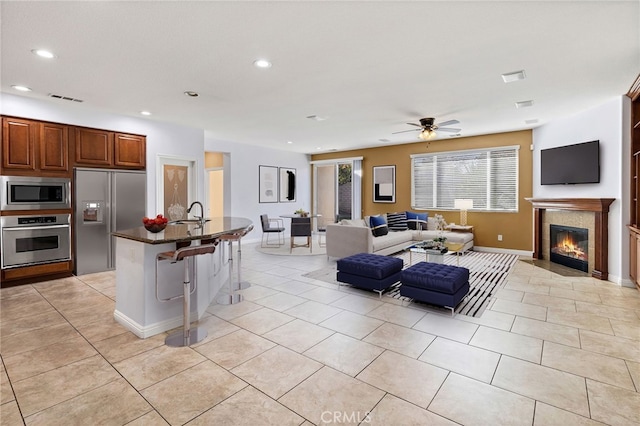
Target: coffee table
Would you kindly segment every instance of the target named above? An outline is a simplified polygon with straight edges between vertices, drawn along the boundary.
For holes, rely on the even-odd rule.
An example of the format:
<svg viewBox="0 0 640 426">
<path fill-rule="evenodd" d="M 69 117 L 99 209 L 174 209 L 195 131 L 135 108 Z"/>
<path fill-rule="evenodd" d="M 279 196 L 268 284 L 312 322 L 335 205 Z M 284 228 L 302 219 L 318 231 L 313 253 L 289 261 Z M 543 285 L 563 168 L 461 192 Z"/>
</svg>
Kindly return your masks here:
<svg viewBox="0 0 640 426">
<path fill-rule="evenodd" d="M 456 255 L 457 264 L 459 267 L 459 257 L 463 250 L 464 244 L 460 243 L 445 243 L 446 250 L 436 249 L 430 249 L 417 246 L 411 246 L 408 248 L 410 256 L 410 265 L 414 264 L 412 259 L 413 253 L 424 254 L 425 256 L 425 261 L 433 263 L 443 263 L 444 255 L 447 253 L 452 253 Z"/>
</svg>

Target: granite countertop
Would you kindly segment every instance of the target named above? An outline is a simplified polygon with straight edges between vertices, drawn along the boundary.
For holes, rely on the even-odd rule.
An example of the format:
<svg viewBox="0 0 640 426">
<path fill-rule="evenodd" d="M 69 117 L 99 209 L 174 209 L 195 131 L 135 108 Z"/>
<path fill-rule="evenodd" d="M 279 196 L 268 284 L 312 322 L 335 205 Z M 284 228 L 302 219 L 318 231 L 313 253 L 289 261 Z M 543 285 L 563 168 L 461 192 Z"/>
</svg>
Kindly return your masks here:
<svg viewBox="0 0 640 426">
<path fill-rule="evenodd" d="M 121 230 L 112 233 L 112 235 L 149 244 L 159 244 L 175 242 L 214 238 L 222 235 L 234 233 L 243 230 L 252 225 L 252 221 L 246 218 L 238 217 L 214 217 L 207 221 L 202 228 L 196 223 L 184 224 L 170 224 L 162 231 L 158 233 L 153 233 L 148 231 L 142 226 L 133 229 Z"/>
</svg>

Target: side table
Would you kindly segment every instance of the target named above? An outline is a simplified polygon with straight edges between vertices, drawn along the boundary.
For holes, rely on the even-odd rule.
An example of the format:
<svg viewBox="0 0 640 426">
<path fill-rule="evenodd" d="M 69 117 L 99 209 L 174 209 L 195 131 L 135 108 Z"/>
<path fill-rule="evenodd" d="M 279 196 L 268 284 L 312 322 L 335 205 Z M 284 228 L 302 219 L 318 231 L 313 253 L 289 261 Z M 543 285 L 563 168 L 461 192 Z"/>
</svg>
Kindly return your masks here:
<svg viewBox="0 0 640 426">
<path fill-rule="evenodd" d="M 452 232 L 469 233 L 473 233 L 474 231 L 474 226 L 472 225 L 465 225 L 449 224 L 444 228 L 447 230 Z"/>
</svg>

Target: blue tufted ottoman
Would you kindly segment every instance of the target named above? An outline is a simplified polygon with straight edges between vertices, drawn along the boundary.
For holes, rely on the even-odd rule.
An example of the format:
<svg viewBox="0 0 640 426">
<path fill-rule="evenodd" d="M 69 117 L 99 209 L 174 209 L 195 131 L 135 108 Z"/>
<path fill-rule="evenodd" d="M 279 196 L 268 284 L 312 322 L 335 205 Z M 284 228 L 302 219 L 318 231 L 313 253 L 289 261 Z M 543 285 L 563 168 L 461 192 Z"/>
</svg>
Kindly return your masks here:
<svg viewBox="0 0 640 426">
<path fill-rule="evenodd" d="M 457 304 L 466 296 L 469 291 L 469 271 L 467 268 L 426 262 L 420 262 L 408 268 L 401 273 L 401 279 L 400 294 L 418 301 L 447 307 L 452 310 L 452 315 Z"/>
<path fill-rule="evenodd" d="M 337 260 L 337 282 L 350 284 L 356 287 L 368 289 L 376 291 L 381 298 L 382 292 L 396 282 L 400 281 L 401 273 L 403 266 L 403 261 L 398 258 L 366 253 L 361 253 Z"/>
</svg>

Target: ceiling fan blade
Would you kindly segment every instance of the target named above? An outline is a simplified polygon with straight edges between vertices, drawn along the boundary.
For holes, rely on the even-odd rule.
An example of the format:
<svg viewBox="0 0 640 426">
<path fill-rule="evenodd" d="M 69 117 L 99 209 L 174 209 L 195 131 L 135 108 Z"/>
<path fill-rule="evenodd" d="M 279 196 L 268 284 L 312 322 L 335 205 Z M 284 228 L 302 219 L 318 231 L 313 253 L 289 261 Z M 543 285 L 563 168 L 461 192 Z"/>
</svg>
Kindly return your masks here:
<svg viewBox="0 0 640 426">
<path fill-rule="evenodd" d="M 420 124 L 412 123 L 406 123 L 406 124 L 419 127 L 423 128 L 421 127 L 424 127 Z"/>
<path fill-rule="evenodd" d="M 459 121 L 454 119 L 453 120 L 449 120 L 438 124 L 438 127 L 442 126 L 446 126 L 455 124 L 459 124 Z"/>
<path fill-rule="evenodd" d="M 453 128 L 446 128 L 438 127 L 437 131 L 439 131 L 452 132 L 457 133 L 461 131 L 461 129 Z"/>
<path fill-rule="evenodd" d="M 415 132 L 421 129 L 411 129 L 409 130 L 400 131 L 396 132 L 392 132 L 392 134 L 395 134 L 409 132 Z"/>
</svg>

